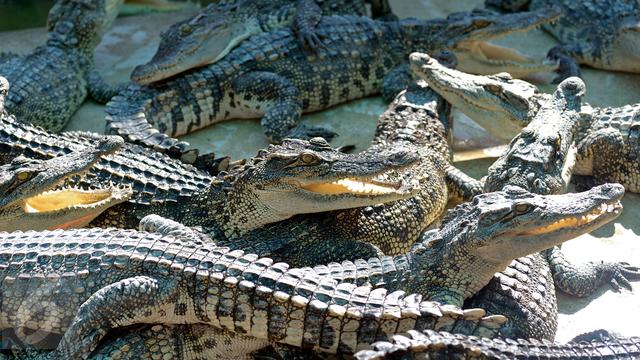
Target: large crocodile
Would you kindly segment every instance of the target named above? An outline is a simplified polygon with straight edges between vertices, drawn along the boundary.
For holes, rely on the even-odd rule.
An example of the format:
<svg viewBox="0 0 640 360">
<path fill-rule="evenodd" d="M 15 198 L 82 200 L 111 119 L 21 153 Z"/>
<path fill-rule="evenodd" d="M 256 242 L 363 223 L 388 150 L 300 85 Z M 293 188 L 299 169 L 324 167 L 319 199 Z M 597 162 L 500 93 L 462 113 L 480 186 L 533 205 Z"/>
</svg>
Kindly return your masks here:
<svg viewBox="0 0 640 360">
<path fill-rule="evenodd" d="M 181 166 L 174 161 L 152 151 L 138 151 L 138 146 L 128 145 L 113 158 L 107 158 L 87 177 L 79 180 L 81 186 L 101 186 L 132 183 L 134 194 L 130 201 L 115 207 L 94 221 L 94 225 L 134 227 L 145 214 L 159 213 L 192 226 L 199 226 L 213 235 L 217 243 L 250 250 L 262 256 L 269 255 L 296 265 L 312 265 L 322 261 L 350 259 L 357 247 L 362 249 L 361 257 L 373 256 L 380 251 L 389 254 L 399 254 L 407 251 L 420 232 L 443 213 L 449 194 L 468 198 L 482 190 L 479 185 L 474 187 L 470 179 L 450 165 L 451 154 L 447 141 L 447 131 L 442 123 L 447 121 L 447 109 L 442 100 L 424 86 L 416 85 L 409 91 L 398 97 L 381 118 L 373 145 L 357 157 L 337 154 L 327 171 L 339 176 L 340 158 L 360 159 L 366 168 L 366 161 L 386 161 L 381 156 L 402 149 L 403 153 L 416 153 L 421 163 L 407 171 L 389 169 L 380 182 L 367 184 L 352 181 L 365 174 L 354 165 L 345 164 L 345 180 L 338 183 L 347 186 L 341 190 L 337 185 L 315 185 L 317 192 L 325 191 L 328 195 L 320 198 L 323 204 L 310 204 L 317 211 L 350 207 L 355 209 L 298 217 L 279 225 L 263 227 L 266 222 L 282 220 L 286 211 L 292 215 L 306 212 L 301 210 L 309 200 L 293 205 L 275 185 L 267 186 L 268 182 L 279 183 L 276 166 L 278 146 L 262 152 L 257 157 L 217 178 L 210 178 L 187 165 Z M 48 156 L 66 152 L 92 140 L 89 134 L 55 135 L 7 119 L 0 128 L 0 159 L 27 152 Z M 375 195 L 385 184 L 402 184 L 412 181 L 421 191 L 408 199 L 384 204 L 384 194 Z M 370 192 L 361 200 L 329 195 L 346 190 Z M 315 146 L 327 156 L 333 151 L 317 139 Z M 294 149 L 295 142 L 286 142 L 292 155 L 301 153 L 304 148 Z M 238 206 L 231 198 L 247 198 L 246 205 Z M 295 247 L 307 252 L 301 255 L 291 251 L 292 243 L 300 245 Z M 319 176 L 309 168 L 298 176 Z M 257 208 L 258 216 L 250 215 L 250 207 Z M 340 241 L 348 242 L 353 246 L 336 246 Z M 261 195 L 257 199 L 239 193 Z M 293 166 L 283 159 L 285 168 Z M 309 158 L 314 147 L 309 144 Z M 250 235 L 244 232 L 256 228 Z M 268 214 L 276 209 L 278 214 Z"/>
<path fill-rule="evenodd" d="M 410 359 L 475 359 L 479 360 L 516 359 L 526 360 L 543 359 L 583 360 L 628 359 L 640 359 L 640 337 L 627 338 L 608 336 L 601 339 L 588 341 L 582 340 L 583 334 L 565 345 L 546 341 L 541 342 L 529 341 L 522 339 L 489 339 L 427 330 L 422 332 L 410 330 L 408 336 L 398 335 L 394 336 L 392 342 L 378 342 L 373 344 L 373 350 L 363 350 L 355 355 L 356 360 Z"/>
<path fill-rule="evenodd" d="M 50 11 L 48 19 L 48 38 L 46 44 L 36 48 L 28 55 L 20 56 L 13 54 L 0 54 L 0 75 L 6 77 L 11 83 L 12 87 L 5 104 L 6 108 L 22 121 L 40 125 L 52 131 L 60 131 L 87 96 L 88 91 L 87 77 L 93 65 L 93 51 L 116 16 L 123 0 L 58 0 Z"/>
<path fill-rule="evenodd" d="M 422 70 L 417 70 L 423 79 L 454 106 L 459 109 L 496 137 L 510 140 L 536 116 L 542 104 L 548 101 L 551 95 L 539 91 L 537 87 L 524 81 L 512 79 L 508 74 L 500 74 L 492 76 L 480 76 L 468 74 L 442 66 L 435 60 L 423 63 Z M 623 184 L 628 191 L 640 192 L 640 164 L 637 160 L 640 153 L 640 104 L 601 108 L 583 104 L 580 113 L 579 127 L 575 139 L 577 147 L 576 164 L 573 170 L 574 175 L 591 176 L 596 183 L 617 182 Z"/>
<path fill-rule="evenodd" d="M 87 224 L 107 208 L 128 200 L 131 195 L 131 188 L 108 186 L 104 188 L 88 189 L 66 186 L 56 187 L 70 177 L 83 174 L 96 164 L 101 157 L 113 153 L 121 147 L 124 141 L 118 137 L 107 137 L 81 150 L 47 160 L 31 159 L 21 156 L 15 158 L 8 164 L 0 166 L 0 223 L 0 231 L 23 230 L 39 230 L 74 227 L 81 227 Z"/>
<path fill-rule="evenodd" d="M 469 303 L 487 307 L 489 311 L 505 311 L 511 319 L 511 337 L 553 339 L 556 325 L 556 306 L 554 285 L 573 296 L 587 296 L 603 284 L 609 283 L 616 288 L 620 287 L 631 288 L 627 279 L 638 279 L 638 269 L 623 263 L 591 263 L 580 266 L 569 264 L 558 249 L 550 249 L 542 254 L 516 260 L 508 270 L 500 274 Z M 553 97 L 549 96 L 539 108 L 544 108 L 535 124 L 514 139 L 509 148 L 490 170 L 485 190 L 492 191 L 510 184 L 545 193 L 563 191 L 567 182 L 567 163 L 572 161 L 567 157 L 576 127 L 576 111 L 580 106 L 579 99 L 585 87 L 576 80 L 562 85 Z M 467 77 L 453 78 L 458 72 L 447 70 L 426 54 L 411 54 L 412 68 L 416 74 L 432 83 L 433 73 L 442 74 L 441 78 L 462 88 L 464 83 L 469 83 L 469 93 L 484 91 L 490 93 L 492 84 L 487 84 L 486 89 L 472 86 Z M 441 83 L 433 87 L 447 99 L 454 99 L 453 104 L 470 107 L 457 97 L 458 91 L 451 91 Z M 488 118 L 491 107 L 487 106 L 485 110 Z M 501 76 L 478 78 L 505 78 Z M 514 79 L 513 83 L 526 83 Z M 509 98 L 510 92 L 501 97 Z"/>
<path fill-rule="evenodd" d="M 381 288 L 359 287 L 317 275 L 308 269 L 291 269 L 285 264 L 201 242 L 188 235 L 177 239 L 166 234 L 181 234 L 170 227 L 151 225 L 164 234 L 98 228 L 56 232 L 0 233 L 0 260 L 2 264 L 2 329 L 15 329 L 18 335 L 32 341 L 46 333 L 65 333 L 54 354 L 66 358 L 88 355 L 109 329 L 136 324 L 208 324 L 221 341 L 252 341 L 253 347 L 244 347 L 244 353 L 275 343 L 323 352 L 349 354 L 369 347 L 371 343 L 410 329 L 457 330 L 491 336 L 499 334 L 502 317 L 484 318 L 482 311 L 474 310 L 463 312 L 431 302 L 424 302 L 419 295 L 405 296 L 403 291 L 389 292 Z M 425 232 L 409 254 L 392 259 L 404 268 L 415 266 L 400 287 L 422 289 L 432 299 L 446 299 L 458 303 L 515 257 L 543 249 L 598 227 L 619 215 L 623 187 L 607 184 L 585 193 L 545 196 L 515 190 L 480 195 L 471 203 L 460 205 L 443 222 L 441 231 Z M 169 346 L 145 350 L 159 354 L 168 351 L 198 351 L 194 346 L 174 349 Z M 244 335 L 233 339 L 223 334 L 230 331 Z M 496 217 L 504 218 L 501 228 L 494 226 Z M 442 260 L 449 267 L 456 267 L 458 271 L 445 271 Z M 39 271 L 45 271 L 47 276 L 33 277 Z M 42 304 L 47 304 L 46 314 L 42 312 Z"/>
<path fill-rule="evenodd" d="M 544 29 L 559 40 L 563 44 L 551 50 L 549 54 L 552 58 L 561 54 L 568 55 L 581 64 L 585 64 L 596 68 L 639 73 L 640 69 L 640 36 L 638 36 L 638 22 L 640 18 L 640 4 L 634 0 L 589 0 L 583 1 L 559 0 L 486 0 L 486 5 L 510 11 L 532 10 L 549 6 L 559 6 L 564 10 L 564 14 L 557 23 L 544 25 Z"/>
<path fill-rule="evenodd" d="M 171 77 L 190 69 L 211 64 L 221 59 L 242 41 L 252 36 L 286 26 L 291 26 L 301 45 L 309 47 L 311 51 L 323 44 L 315 32 L 315 28 L 323 15 L 346 14 L 366 16 L 365 0 L 273 0 L 269 1 L 253 0 L 232 0 L 211 4 L 194 15 L 172 25 L 160 35 L 160 43 L 154 56 L 145 64 L 137 66 L 131 74 L 131 80 L 144 85 Z M 387 0 L 373 0 L 372 5 L 372 14 L 374 18 L 382 16 L 391 17 L 391 10 Z"/>
<path fill-rule="evenodd" d="M 381 92 L 388 100 L 405 88 L 410 76 L 406 68 L 409 51 L 418 50 L 434 52 L 448 47 L 455 49 L 458 44 L 486 40 L 529 29 L 543 22 L 556 19 L 560 14 L 554 8 L 525 14 L 502 15 L 481 11 L 451 14 L 446 19 L 432 20 L 405 19 L 398 21 L 376 21 L 364 17 L 324 16 L 315 30 L 325 45 L 313 54 L 300 47 L 293 30 L 281 29 L 248 39 L 215 64 L 190 71 L 177 78 L 156 83 L 148 87 L 132 85 L 111 100 L 107 107 L 107 132 L 120 134 L 128 141 L 137 142 L 181 156 L 188 145 L 166 135 L 178 136 L 226 119 L 262 117 L 261 123 L 268 138 L 278 141 L 287 136 L 304 137 L 310 134 L 331 135 L 324 131 L 317 132 L 311 129 L 294 128 L 302 112 L 317 111 L 347 101 Z M 184 161 L 193 161 L 194 157 L 190 154 Z"/>
</svg>

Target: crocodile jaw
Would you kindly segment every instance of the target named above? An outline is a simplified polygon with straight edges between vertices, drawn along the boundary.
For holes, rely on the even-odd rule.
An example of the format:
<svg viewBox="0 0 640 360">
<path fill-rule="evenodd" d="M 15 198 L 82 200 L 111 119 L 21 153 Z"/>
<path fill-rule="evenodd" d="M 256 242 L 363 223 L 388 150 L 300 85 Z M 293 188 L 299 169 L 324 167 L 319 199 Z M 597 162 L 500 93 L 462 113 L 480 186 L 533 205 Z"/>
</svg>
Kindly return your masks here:
<svg viewBox="0 0 640 360">
<path fill-rule="evenodd" d="M 546 213 L 536 216 L 536 220 L 518 224 L 515 228 L 506 230 L 500 237 L 500 241 L 495 241 L 477 249 L 476 254 L 490 262 L 508 265 L 512 259 L 524 256 L 559 245 L 563 242 L 594 230 L 614 219 L 620 215 L 622 208 L 620 201 L 624 194 L 624 186 L 617 184 L 605 184 L 593 188 L 583 193 L 572 193 L 560 195 L 553 195 L 554 202 L 547 204 Z"/>
<path fill-rule="evenodd" d="M 558 61 L 544 60 L 537 60 L 516 50 L 509 48 L 500 46 L 486 42 L 470 41 L 462 42 L 456 47 L 455 52 L 460 64 L 459 69 L 465 72 L 476 74 L 489 75 L 501 72 L 506 72 L 515 78 L 521 78 L 536 73 L 544 72 L 549 73 L 557 70 L 558 66 Z"/>
<path fill-rule="evenodd" d="M 47 191 L 24 200 L 20 206 L 16 206 L 13 210 L 5 209 L 0 220 L 0 230 L 5 231 L 23 230 L 27 229 L 36 230 L 46 230 L 76 228 L 85 226 L 104 211 L 113 206 L 128 200 L 132 194 L 132 190 L 127 187 L 119 187 L 119 188 L 88 190 L 69 188 Z"/>
</svg>

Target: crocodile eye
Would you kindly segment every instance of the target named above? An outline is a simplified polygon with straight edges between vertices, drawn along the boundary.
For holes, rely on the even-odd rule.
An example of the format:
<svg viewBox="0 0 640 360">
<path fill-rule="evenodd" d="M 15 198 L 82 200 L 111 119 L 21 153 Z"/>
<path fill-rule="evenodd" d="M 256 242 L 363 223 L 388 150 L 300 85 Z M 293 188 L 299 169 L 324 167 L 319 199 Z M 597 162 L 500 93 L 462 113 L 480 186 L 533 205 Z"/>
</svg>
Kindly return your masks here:
<svg viewBox="0 0 640 360">
<path fill-rule="evenodd" d="M 192 27 L 186 24 L 182 24 L 184 25 L 180 26 L 180 31 L 183 36 L 185 36 L 191 34 L 193 30 Z"/>
<path fill-rule="evenodd" d="M 482 87 L 487 91 L 494 94 L 500 94 L 502 89 L 501 88 L 500 86 L 493 84 L 487 84 Z"/>
<path fill-rule="evenodd" d="M 311 153 L 303 153 L 299 156 L 299 160 L 303 163 L 307 165 L 315 163 L 317 163 L 319 159 L 318 158 L 315 154 Z"/>
<path fill-rule="evenodd" d="M 22 181 L 26 180 L 29 176 L 29 173 L 25 172 L 21 172 L 17 174 L 17 179 L 21 181 Z"/>
<path fill-rule="evenodd" d="M 516 215 L 520 215 L 529 212 L 532 208 L 533 207 L 529 204 L 525 203 L 519 203 L 514 206 L 514 213 L 515 211 Z"/>
</svg>

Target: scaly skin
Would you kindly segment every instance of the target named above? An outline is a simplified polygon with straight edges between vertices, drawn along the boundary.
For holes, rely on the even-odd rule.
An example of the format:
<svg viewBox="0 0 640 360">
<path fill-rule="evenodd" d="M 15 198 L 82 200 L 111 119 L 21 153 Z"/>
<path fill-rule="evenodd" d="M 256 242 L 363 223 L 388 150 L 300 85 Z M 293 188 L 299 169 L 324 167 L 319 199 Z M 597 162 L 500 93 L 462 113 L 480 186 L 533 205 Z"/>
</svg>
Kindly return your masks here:
<svg viewBox="0 0 640 360">
<path fill-rule="evenodd" d="M 410 330 L 408 336 L 396 335 L 391 342 L 380 342 L 373 344 L 374 350 L 364 350 L 357 353 L 355 357 L 358 360 L 408 359 L 437 359 L 444 358 L 488 360 L 505 359 L 514 359 L 531 360 L 543 358 L 551 360 L 555 359 L 572 360 L 637 359 L 640 355 L 640 337 L 625 338 L 611 337 L 599 340 L 585 341 L 573 341 L 566 344 L 560 344 L 547 341 L 529 341 L 522 339 L 515 340 L 511 339 L 489 339 L 427 330 L 422 332 Z"/>
<path fill-rule="evenodd" d="M 62 232 L 0 233 L 3 267 L 2 274 L 2 306 L 1 329 L 14 329 L 18 338 L 28 343 L 47 333 L 65 334 L 55 352 L 48 354 L 48 358 L 74 359 L 87 356 L 109 330 L 133 324 L 205 324 L 226 332 L 242 333 L 245 337 L 257 338 L 252 342 L 261 348 L 272 342 L 324 352 L 350 354 L 390 335 L 410 329 L 438 329 L 454 331 L 458 328 L 493 336 L 505 320 L 500 317 L 483 318 L 481 310 L 460 311 L 454 307 L 422 300 L 422 296 L 339 283 L 301 269 L 290 269 L 286 264 L 205 243 L 177 239 L 171 236 L 124 230 L 94 228 Z M 27 266 L 30 261 L 23 255 L 25 246 L 41 260 L 35 267 Z M 41 271 L 48 273 L 45 277 L 32 277 Z M 73 267 L 57 265 L 68 263 L 73 258 Z M 226 335 L 224 341 L 234 341 Z M 46 316 L 40 311 L 47 307 Z"/>
<path fill-rule="evenodd" d="M 254 157 L 214 177 L 151 150 L 128 144 L 113 155 L 107 156 L 91 169 L 87 176 L 70 180 L 73 185 L 102 188 L 108 185 L 130 185 L 134 191 L 130 201 L 112 207 L 91 223 L 97 225 L 134 228 L 145 215 L 157 213 L 192 226 L 198 226 L 222 243 L 268 223 L 281 221 L 297 214 L 318 212 L 373 205 L 410 197 L 418 191 L 418 182 L 412 178 L 390 179 L 386 172 L 403 171 L 420 163 L 418 156 L 405 149 L 394 149 L 376 154 L 344 154 L 333 149 L 323 139 L 313 139 L 309 141 L 289 140 L 278 146 L 271 146 Z M 65 133 L 57 135 L 17 122 L 11 116 L 3 116 L 0 120 L 0 161 L 5 162 L 21 153 L 47 159 L 88 146 L 97 136 L 90 133 Z"/>
<path fill-rule="evenodd" d="M 142 85 L 147 85 L 176 75 L 190 69 L 215 63 L 226 55 L 241 42 L 249 37 L 283 27 L 292 27 L 301 45 L 309 47 L 312 52 L 322 43 L 315 32 L 315 28 L 323 15 L 346 14 L 365 16 L 367 13 L 364 0 L 326 0 L 317 2 L 313 0 L 279 0 L 271 1 L 249 0 L 240 1 L 232 0 L 209 5 L 190 18 L 175 23 L 160 35 L 161 39 L 157 52 L 149 62 L 136 67 L 130 76 L 132 80 Z M 374 17 L 391 15 L 391 11 L 386 0 L 382 0 L 373 11 Z"/>
<path fill-rule="evenodd" d="M 479 76 L 463 73 L 440 65 L 435 61 L 422 64 L 421 69 L 414 69 L 433 89 L 496 137 L 509 140 L 514 136 L 535 117 L 543 103 L 549 101 L 550 95 L 540 92 L 535 86 L 523 81 L 511 79 L 506 73 L 493 76 Z M 573 170 L 574 175 L 592 176 L 596 184 L 615 182 L 623 184 L 627 191 L 640 192 L 640 164 L 637 160 L 640 153 L 640 128 L 636 124 L 640 116 L 640 104 L 627 105 L 616 108 L 595 108 L 583 103 L 580 113 L 579 127 L 575 139 L 577 147 L 576 165 Z"/>
<path fill-rule="evenodd" d="M 418 182 L 419 192 L 410 198 L 376 205 L 329 212 L 329 213 L 297 216 L 288 221 L 271 224 L 253 231 L 224 245 L 249 251 L 297 266 L 311 266 L 325 262 L 350 260 L 356 257 L 366 258 L 381 253 L 389 255 L 403 254 L 410 249 L 418 235 L 443 214 L 449 197 L 463 197 L 467 200 L 482 191 L 480 183 L 463 174 L 450 164 L 451 150 L 447 140 L 450 134 L 444 125 L 449 121 L 449 106 L 424 84 L 413 84 L 390 104 L 389 109 L 380 116 L 372 144 L 360 154 L 373 154 L 384 153 L 394 148 L 403 148 L 420 156 L 420 164 L 407 172 L 388 172 L 388 181 L 395 181 L 409 176 Z M 263 241 L 269 237 L 272 241 Z"/>
<path fill-rule="evenodd" d="M 87 190 L 69 186 L 57 187 L 68 178 L 82 174 L 97 163 L 102 156 L 112 154 L 122 146 L 123 142 L 120 137 L 105 137 L 93 146 L 62 156 L 46 160 L 29 159 L 23 156 L 15 157 L 11 163 L 0 166 L 0 231 L 25 230 L 39 230 L 76 227 L 81 227 L 87 224 L 107 208 L 128 200 L 132 193 L 131 189 L 122 187 L 111 187 Z"/>
<path fill-rule="evenodd" d="M 337 104 L 381 92 L 389 99 L 405 88 L 411 76 L 406 70 L 407 56 L 413 50 L 436 52 L 445 48 L 455 49 L 459 44 L 496 38 L 518 31 L 524 31 L 543 22 L 556 19 L 559 13 L 552 10 L 542 10 L 535 13 L 505 16 L 486 12 L 458 13 L 441 20 L 421 20 L 411 19 L 383 22 L 362 17 L 324 16 L 315 30 L 325 45 L 314 54 L 300 47 L 293 31 L 283 29 L 250 38 L 232 51 L 220 61 L 207 67 L 191 71 L 178 78 L 157 83 L 152 87 L 131 86 L 114 98 L 107 106 L 107 132 L 121 134 L 127 140 L 164 150 L 181 157 L 188 144 L 166 136 L 178 136 L 226 119 L 263 117 L 261 121 L 268 138 L 276 142 L 287 136 L 300 137 L 312 134 L 331 135 L 324 131 L 294 129 L 301 113 L 321 110 Z M 183 160 L 193 161 L 192 157 Z"/>
<path fill-rule="evenodd" d="M 203 324 L 245 335 L 266 340 L 255 344 L 265 346 L 272 342 L 324 352 L 349 354 L 367 347 L 373 342 L 410 329 L 439 328 L 495 336 L 501 317 L 482 318 L 482 310 L 454 311 L 434 311 L 436 319 L 442 315 L 454 317 L 448 321 L 440 318 L 433 326 L 424 312 L 407 311 L 409 306 L 420 307 L 421 295 L 413 295 L 413 305 L 406 303 L 411 297 L 402 298 L 403 290 L 390 293 L 385 290 L 340 283 L 326 276 L 321 277 L 308 269 L 288 269 L 288 265 L 236 251 L 230 251 L 201 241 L 182 226 L 163 222 L 161 218 L 153 217 L 140 225 L 145 229 L 163 232 L 158 234 L 120 230 L 96 229 L 49 233 L 0 233 L 0 257 L 6 264 L 2 279 L 2 328 L 20 328 L 26 325 L 39 331 L 21 334 L 65 333 L 55 352 L 57 356 L 74 357 L 89 353 L 107 331 L 117 327 L 144 323 L 177 324 Z M 401 287 L 418 289 L 432 299 L 446 299 L 458 303 L 489 279 L 496 270 L 502 268 L 513 258 L 548 247 L 598 227 L 618 216 L 623 187 L 613 185 L 604 185 L 585 193 L 550 196 L 539 196 L 517 189 L 481 195 L 451 211 L 443 221 L 442 230 L 424 233 L 414 248 L 407 254 L 392 260 L 409 268 Z M 15 254 L 25 247 L 40 260 L 54 248 L 59 257 L 36 262 L 35 268 L 21 264 L 23 258 Z M 55 266 L 58 261 L 64 263 L 67 255 L 79 260 L 70 268 Z M 47 317 L 28 304 L 50 304 Z M 75 289 L 62 300 L 57 294 L 57 287 Z M 36 281 L 29 274 L 44 270 L 48 275 Z M 495 218 L 510 219 L 500 227 L 495 226 Z M 160 355 L 169 349 L 147 349 Z M 570 221 L 588 213 L 583 221 Z M 177 351 L 191 351 L 194 347 L 189 346 Z M 455 265 L 456 271 L 444 270 Z M 303 322 L 296 321 L 298 312 Z M 315 323 L 324 319 L 322 327 Z M 391 307 L 397 315 L 391 316 Z"/>
<path fill-rule="evenodd" d="M 118 13 L 118 9 L 124 0 L 58 0 L 50 12 L 48 19 L 48 38 L 46 44 L 38 47 L 28 55 L 3 57 L 0 61 L 0 74 L 8 79 L 12 86 L 5 104 L 8 111 L 16 115 L 20 120 L 42 126 L 52 131 L 60 131 L 87 96 L 87 82 L 85 77 L 93 65 L 93 50 Z"/>
<path fill-rule="evenodd" d="M 507 185 L 518 186 L 533 192 L 541 194 L 558 194 L 566 191 L 575 161 L 574 137 L 578 128 L 579 112 L 581 108 L 581 101 L 586 91 L 584 83 L 578 78 L 573 77 L 566 80 L 560 84 L 550 100 L 543 104 L 533 120 L 510 143 L 506 151 L 489 167 L 484 189 L 486 192 L 497 191 Z"/>
<path fill-rule="evenodd" d="M 588 296 L 601 285 L 608 283 L 615 288 L 623 287 L 630 288 L 628 279 L 638 279 L 637 269 L 624 263 L 591 263 L 581 266 L 576 266 L 566 261 L 558 249 L 550 249 L 542 254 L 519 259 L 505 272 L 498 275 L 470 304 L 499 304 L 491 311 L 499 311 L 506 308 L 519 309 L 520 314 L 510 313 L 514 330 L 510 337 L 554 339 L 556 324 L 556 307 L 554 283 L 561 290 L 575 296 Z M 445 68 L 427 55 L 412 55 L 412 70 L 429 83 L 450 102 L 475 119 L 482 119 L 481 124 L 492 124 L 497 132 L 500 117 L 506 114 L 513 114 L 511 126 L 517 129 L 519 124 L 525 122 L 530 111 L 534 117 L 546 102 L 547 113 L 554 100 L 549 94 L 538 98 L 536 88 L 523 81 L 513 80 L 505 75 L 487 76 L 475 76 Z M 572 126 L 566 126 L 574 120 L 566 118 L 570 122 L 532 126 L 533 131 L 524 134 L 525 138 L 512 142 L 509 150 L 505 152 L 499 166 L 490 172 L 487 190 L 509 184 L 514 184 L 537 191 L 560 191 L 566 183 L 565 163 L 568 146 L 567 137 L 571 132 Z M 539 150 L 528 153 L 521 145 L 526 140 L 535 142 Z M 540 115 L 538 122 L 547 123 L 545 117 L 552 119 L 562 117 L 561 112 Z M 554 130 L 561 142 L 545 140 Z M 539 101 L 525 102 L 523 94 L 528 94 Z M 544 155 L 547 159 L 536 160 L 536 155 Z M 546 175 L 528 178 L 529 173 Z M 513 164 L 513 171 L 509 172 L 509 164 Z M 504 132 L 508 127 L 502 126 Z M 575 100 L 572 106 L 576 109 Z"/>
<path fill-rule="evenodd" d="M 633 0 L 591 0 L 583 1 L 561 0 L 516 0 L 486 0 L 487 5 L 503 9 L 508 11 L 533 10 L 550 6 L 558 6 L 563 9 L 565 15 L 560 20 L 553 24 L 545 25 L 544 29 L 559 40 L 563 44 L 551 50 L 550 55 L 565 54 L 575 59 L 578 63 L 601 69 L 640 73 L 640 36 L 638 36 L 638 22 L 640 18 L 640 4 Z"/>
</svg>

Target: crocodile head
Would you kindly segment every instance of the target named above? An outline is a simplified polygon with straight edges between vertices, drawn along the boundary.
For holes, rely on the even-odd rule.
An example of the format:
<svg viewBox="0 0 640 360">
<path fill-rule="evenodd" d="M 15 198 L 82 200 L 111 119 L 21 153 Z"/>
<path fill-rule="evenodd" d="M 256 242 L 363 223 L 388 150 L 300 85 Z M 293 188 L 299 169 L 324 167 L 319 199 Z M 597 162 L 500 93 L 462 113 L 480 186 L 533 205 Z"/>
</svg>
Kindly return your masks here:
<svg viewBox="0 0 640 360">
<path fill-rule="evenodd" d="M 419 164 L 419 156 L 410 150 L 398 149 L 372 154 L 345 154 L 333 148 L 322 138 L 314 138 L 308 141 L 287 139 L 280 145 L 272 145 L 258 154 L 233 180 L 232 191 L 228 196 L 230 205 L 226 207 L 237 213 L 238 209 L 250 203 L 252 208 L 256 210 L 251 219 L 254 223 L 267 223 L 283 220 L 298 214 L 314 213 L 372 205 L 407 198 L 416 194 L 418 190 L 418 182 L 409 175 L 403 175 L 408 168 Z M 397 177 L 401 180 L 389 180 Z"/>
<path fill-rule="evenodd" d="M 95 47 L 100 41 L 103 35 L 111 26 L 117 15 L 124 0 L 58 0 L 52 8 L 49 13 L 47 25 L 48 31 L 48 44 L 51 45 L 78 49 L 92 56 Z"/>
<path fill-rule="evenodd" d="M 58 186 L 69 177 L 82 174 L 87 171 L 103 156 L 113 153 L 121 147 L 124 141 L 118 137 L 106 137 L 91 148 L 46 160 L 28 159 L 24 157 L 17 157 L 9 164 L 0 167 L 0 231 L 27 230 L 39 230 L 76 227 L 84 226 L 103 211 L 112 206 L 128 200 L 132 192 L 130 188 L 116 188 L 84 190 L 70 187 Z"/>
<path fill-rule="evenodd" d="M 604 44 L 597 45 L 605 47 L 600 51 L 601 55 L 590 61 L 585 61 L 595 67 L 611 70 L 633 72 L 637 73 L 640 72 L 640 16 L 633 14 L 620 19 L 616 19 L 614 25 L 614 29 L 607 28 L 602 30 L 607 32 L 608 41 Z"/>
<path fill-rule="evenodd" d="M 536 11 L 511 14 L 500 14 L 485 10 L 477 9 L 471 12 L 454 13 L 442 20 L 422 20 L 410 19 L 400 20 L 400 24 L 406 43 L 405 48 L 410 50 L 430 53 L 443 48 L 447 48 L 458 54 L 465 53 L 474 58 L 474 61 L 486 63 L 497 70 L 493 72 L 499 72 L 502 66 L 517 67 L 524 66 L 522 55 L 510 49 L 488 44 L 487 41 L 505 36 L 512 33 L 527 31 L 543 24 L 557 20 L 563 12 L 556 8 L 545 8 Z"/>
<path fill-rule="evenodd" d="M 585 92 L 585 85 L 578 77 L 571 77 L 562 82 L 552 96 L 542 106 L 532 121 L 510 143 L 506 151 L 489 167 L 484 191 L 497 191 L 507 185 L 516 185 L 536 193 L 543 194 L 560 193 L 566 191 L 575 161 L 575 154 L 574 137 L 578 127 L 578 121 L 580 117 L 581 99 Z"/>
<path fill-rule="evenodd" d="M 259 12 L 254 3 L 244 0 L 239 0 L 226 4 L 212 4 L 194 16 L 174 24 L 161 34 L 158 49 L 150 61 L 135 68 L 131 75 L 132 81 L 143 85 L 152 83 L 175 75 L 190 69 L 214 63 L 223 57 L 240 42 L 249 37 L 262 31 L 256 16 Z"/>
<path fill-rule="evenodd" d="M 537 87 L 525 81 L 514 79 L 508 74 L 504 73 L 488 76 L 481 76 L 469 74 L 443 66 L 435 59 L 424 53 L 411 53 L 410 58 L 411 68 L 414 74 L 426 81 L 430 87 L 448 101 L 453 107 L 457 108 L 479 124 L 494 136 L 504 140 L 510 140 L 520 132 L 534 117 L 547 95 L 539 92 Z"/>
<path fill-rule="evenodd" d="M 559 195 L 538 195 L 516 187 L 508 187 L 503 191 L 482 194 L 475 197 L 473 201 L 459 205 L 446 214 L 439 229 L 423 234 L 424 241 L 418 242 L 411 251 L 412 261 L 421 268 L 413 272 L 415 286 L 424 294 L 436 294 L 432 299 L 461 306 L 464 299 L 474 294 L 489 282 L 496 272 L 503 271 L 514 259 L 538 252 L 594 230 L 619 216 L 622 208 L 620 200 L 624 194 L 624 187 L 618 184 L 605 184 L 581 193 L 571 193 Z"/>
</svg>

